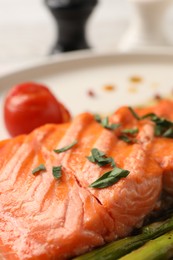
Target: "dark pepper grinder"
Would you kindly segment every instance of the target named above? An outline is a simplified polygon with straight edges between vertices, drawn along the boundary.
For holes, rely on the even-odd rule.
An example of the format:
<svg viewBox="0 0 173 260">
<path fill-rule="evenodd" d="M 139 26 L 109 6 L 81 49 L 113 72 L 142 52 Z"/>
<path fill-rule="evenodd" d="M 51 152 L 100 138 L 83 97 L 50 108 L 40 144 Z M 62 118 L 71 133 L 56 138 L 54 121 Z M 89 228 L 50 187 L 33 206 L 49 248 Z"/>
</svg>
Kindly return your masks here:
<svg viewBox="0 0 173 260">
<path fill-rule="evenodd" d="M 54 47 L 51 52 L 53 54 L 59 52 L 64 52 L 78 50 L 90 48 L 86 40 L 85 33 L 85 29 L 86 23 L 89 17 L 97 3 L 97 0 L 45 0 L 45 2 L 55 19 L 57 24 L 57 31 L 58 36 Z"/>
</svg>

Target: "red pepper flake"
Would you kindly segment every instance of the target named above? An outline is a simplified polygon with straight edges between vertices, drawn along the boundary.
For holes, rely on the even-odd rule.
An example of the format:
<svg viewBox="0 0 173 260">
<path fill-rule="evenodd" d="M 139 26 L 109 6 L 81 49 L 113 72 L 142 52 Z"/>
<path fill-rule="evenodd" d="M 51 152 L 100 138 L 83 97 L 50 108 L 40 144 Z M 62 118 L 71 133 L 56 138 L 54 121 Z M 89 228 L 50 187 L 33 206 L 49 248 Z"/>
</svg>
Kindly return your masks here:
<svg viewBox="0 0 173 260">
<path fill-rule="evenodd" d="M 97 96 L 96 95 L 94 91 L 92 90 L 88 90 L 87 94 L 89 95 L 87 96 L 93 97 Z"/>
<path fill-rule="evenodd" d="M 162 99 L 161 95 L 157 94 L 155 94 L 154 99 L 157 100 L 161 100 Z"/>
<path fill-rule="evenodd" d="M 114 91 L 115 90 L 115 86 L 111 85 L 106 85 L 102 88 L 106 91 Z"/>
</svg>

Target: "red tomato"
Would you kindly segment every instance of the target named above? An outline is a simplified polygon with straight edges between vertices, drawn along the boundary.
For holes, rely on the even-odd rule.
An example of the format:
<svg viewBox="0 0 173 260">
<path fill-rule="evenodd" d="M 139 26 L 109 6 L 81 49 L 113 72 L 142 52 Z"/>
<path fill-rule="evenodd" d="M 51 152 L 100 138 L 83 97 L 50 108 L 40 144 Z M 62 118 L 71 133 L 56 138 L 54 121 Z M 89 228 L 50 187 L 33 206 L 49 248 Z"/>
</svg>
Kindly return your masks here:
<svg viewBox="0 0 173 260">
<path fill-rule="evenodd" d="M 11 89 L 8 94 L 5 101 L 4 108 L 4 117 L 6 126 L 11 136 L 15 136 L 21 134 L 26 134 L 30 132 L 37 127 L 38 127 L 47 123 L 64 123 L 69 121 L 71 117 L 68 111 L 53 95 L 48 88 L 42 85 L 35 83 L 30 82 L 28 83 L 24 83 L 16 86 Z"/>
</svg>

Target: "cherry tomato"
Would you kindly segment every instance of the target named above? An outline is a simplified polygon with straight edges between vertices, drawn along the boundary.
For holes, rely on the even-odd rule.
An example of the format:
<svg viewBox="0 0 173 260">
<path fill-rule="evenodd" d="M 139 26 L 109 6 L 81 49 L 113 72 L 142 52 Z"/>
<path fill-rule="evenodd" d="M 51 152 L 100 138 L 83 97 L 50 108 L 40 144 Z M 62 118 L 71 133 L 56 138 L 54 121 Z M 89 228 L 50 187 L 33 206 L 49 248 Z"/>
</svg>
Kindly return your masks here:
<svg viewBox="0 0 173 260">
<path fill-rule="evenodd" d="M 69 121 L 71 117 L 68 111 L 53 95 L 47 87 L 33 82 L 27 82 L 29 83 L 24 83 L 16 86 L 11 89 L 7 95 L 4 105 L 4 118 L 6 126 L 11 136 L 15 136 L 21 134 L 25 134 L 30 133 L 34 128 L 38 127 L 47 123 L 64 123 Z"/>
</svg>

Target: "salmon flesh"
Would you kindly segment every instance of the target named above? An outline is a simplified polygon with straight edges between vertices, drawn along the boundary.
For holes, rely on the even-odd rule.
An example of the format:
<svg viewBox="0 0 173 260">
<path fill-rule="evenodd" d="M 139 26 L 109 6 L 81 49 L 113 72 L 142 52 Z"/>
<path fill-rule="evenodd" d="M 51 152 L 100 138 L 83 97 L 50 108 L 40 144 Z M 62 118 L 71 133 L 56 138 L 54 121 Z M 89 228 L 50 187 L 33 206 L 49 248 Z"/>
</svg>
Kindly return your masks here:
<svg viewBox="0 0 173 260">
<path fill-rule="evenodd" d="M 98 122 L 92 114 L 84 113 L 74 118 L 72 122 L 59 125 L 50 124 L 40 127 L 28 135 L 22 135 L 12 139 L 0 141 L 0 259 L 11 260 L 20 260 L 31 259 L 35 260 L 54 259 L 68 259 L 91 250 L 106 243 L 128 235 L 136 227 L 141 226 L 146 216 L 156 209 L 163 190 L 172 196 L 173 192 L 173 139 L 154 136 L 154 123 L 148 118 L 141 120 L 137 120 L 127 107 L 121 107 L 109 119 L 109 124 L 120 124 L 116 129 L 108 129 Z M 115 167 L 110 164 L 101 166 L 87 158 L 95 147 L 107 157 L 111 157 L 117 167 L 131 172 L 115 183 L 104 188 L 91 187 L 92 183 Z M 135 112 L 140 116 L 150 113 L 154 113 L 169 120 L 173 120 L 173 101 L 163 100 L 153 107 L 136 109 Z M 138 129 L 133 142 L 127 142 L 120 138 L 124 129 L 134 129 Z M 58 179 L 52 173 L 53 167 L 61 167 L 61 175 Z M 75 141 L 77 143 L 69 149 L 58 153 L 54 151 L 66 147 Z M 44 165 L 44 169 L 33 175 L 33 170 L 40 165 Z"/>
</svg>

